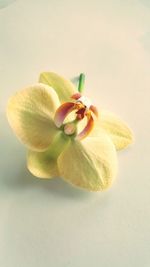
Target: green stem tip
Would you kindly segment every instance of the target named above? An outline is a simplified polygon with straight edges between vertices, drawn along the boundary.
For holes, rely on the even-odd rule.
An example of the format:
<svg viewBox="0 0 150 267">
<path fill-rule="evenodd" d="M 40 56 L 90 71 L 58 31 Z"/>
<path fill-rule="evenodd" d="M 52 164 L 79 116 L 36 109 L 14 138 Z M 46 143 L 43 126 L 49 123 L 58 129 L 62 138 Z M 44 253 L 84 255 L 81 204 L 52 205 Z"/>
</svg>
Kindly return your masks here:
<svg viewBox="0 0 150 267">
<path fill-rule="evenodd" d="M 78 90 L 81 94 L 82 93 L 84 89 L 85 77 L 85 76 L 82 72 L 79 77 L 79 81 Z"/>
</svg>

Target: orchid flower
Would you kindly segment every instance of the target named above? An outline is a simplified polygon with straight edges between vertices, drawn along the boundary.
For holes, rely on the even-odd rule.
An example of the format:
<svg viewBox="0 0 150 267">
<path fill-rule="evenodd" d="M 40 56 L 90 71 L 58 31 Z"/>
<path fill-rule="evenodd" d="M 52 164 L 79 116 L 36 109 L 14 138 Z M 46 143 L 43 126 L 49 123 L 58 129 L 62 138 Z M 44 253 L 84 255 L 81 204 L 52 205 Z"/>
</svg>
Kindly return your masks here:
<svg viewBox="0 0 150 267">
<path fill-rule="evenodd" d="M 35 176 L 41 178 L 51 178 L 59 176 L 71 184 L 90 191 L 100 191 L 109 187 L 116 176 L 118 167 L 116 150 L 125 149 L 133 140 L 133 134 L 126 124 L 119 118 L 115 115 L 105 110 L 98 110 L 87 97 L 82 94 L 84 82 L 84 74 L 80 75 L 78 91 L 70 81 L 52 72 L 46 72 L 40 74 L 39 83 L 19 91 L 15 95 L 10 98 L 7 108 L 7 114 L 8 120 L 17 137 L 25 144 L 28 149 L 27 158 L 27 166 L 30 172 Z"/>
</svg>

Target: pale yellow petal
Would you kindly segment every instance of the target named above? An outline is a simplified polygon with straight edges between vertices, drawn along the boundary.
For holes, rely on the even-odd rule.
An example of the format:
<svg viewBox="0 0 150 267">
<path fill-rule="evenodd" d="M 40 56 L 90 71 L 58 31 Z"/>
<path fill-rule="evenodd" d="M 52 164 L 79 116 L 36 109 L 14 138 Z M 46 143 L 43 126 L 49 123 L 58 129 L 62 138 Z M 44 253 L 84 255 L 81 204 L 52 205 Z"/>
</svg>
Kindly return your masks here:
<svg viewBox="0 0 150 267">
<path fill-rule="evenodd" d="M 120 150 L 125 148 L 129 145 L 132 144 L 134 139 L 133 134 L 131 130 L 124 121 L 122 121 L 119 117 L 112 113 L 104 110 L 100 111 L 102 112 L 99 112 L 99 120 L 96 120 L 95 122 L 95 126 L 92 132 L 91 131 L 91 136 L 95 136 L 93 137 L 99 136 L 100 133 L 101 135 L 101 131 L 104 130 L 109 136 L 113 142 L 117 150 Z"/>
<path fill-rule="evenodd" d="M 59 176 L 59 172 L 57 166 L 57 160 L 52 158 L 49 154 L 48 151 L 40 152 L 32 151 L 28 151 L 27 160 L 27 166 L 30 172 L 35 176 L 39 178 L 50 178 L 57 177 Z"/>
<path fill-rule="evenodd" d="M 72 140 L 72 141 L 67 147 L 60 155 L 58 159 L 58 166 L 61 177 L 73 185 L 80 187 L 89 191 L 100 191 L 105 189 L 109 187 L 114 179 L 116 175 L 117 171 L 117 160 L 115 147 L 109 137 L 105 134 L 101 133 L 101 135 L 97 138 L 87 137 L 83 142 L 77 141 Z"/>
<path fill-rule="evenodd" d="M 55 125 L 53 121 L 54 114 L 56 110 L 60 104 L 58 97 L 55 91 L 50 87 L 46 85 L 40 84 L 36 84 L 20 91 L 10 98 L 7 109 L 7 114 L 8 120 L 11 126 L 18 138 L 32 150 L 38 151 L 42 151 L 46 150 L 51 143 L 54 137 L 58 130 Z"/>
<path fill-rule="evenodd" d="M 49 148 L 45 151 L 44 152 L 28 151 L 27 162 L 27 164 L 28 168 L 33 175 L 40 178 L 52 178 L 60 175 L 57 167 L 57 159 L 58 157 L 62 152 L 68 144 L 70 142 L 70 138 L 63 133 L 64 132 L 59 131 L 55 137 Z"/>
<path fill-rule="evenodd" d="M 52 87 L 53 87 L 56 92 L 57 93 L 61 103 L 67 102 L 71 100 L 71 96 L 76 92 L 76 90 L 74 86 L 71 81 L 70 81 L 55 73 L 51 72 L 44 72 L 40 74 L 39 82 L 40 81 L 42 83 L 47 84 Z"/>
</svg>

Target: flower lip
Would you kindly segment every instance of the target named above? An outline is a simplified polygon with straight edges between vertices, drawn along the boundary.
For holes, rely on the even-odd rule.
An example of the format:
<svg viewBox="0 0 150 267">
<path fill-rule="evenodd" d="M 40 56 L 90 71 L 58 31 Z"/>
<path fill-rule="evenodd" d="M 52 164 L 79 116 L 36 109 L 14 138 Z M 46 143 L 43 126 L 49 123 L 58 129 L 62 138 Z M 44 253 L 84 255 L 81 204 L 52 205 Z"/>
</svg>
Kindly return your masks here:
<svg viewBox="0 0 150 267">
<path fill-rule="evenodd" d="M 72 96 L 71 98 L 77 101 L 75 103 L 77 107 L 78 112 L 77 110 L 77 114 L 80 113 L 79 109 L 83 109 L 84 107 L 85 111 L 86 111 L 90 110 L 97 118 L 98 116 L 98 112 L 97 108 L 93 105 L 92 105 L 91 101 L 88 97 L 84 96 L 81 95 L 81 93 L 77 93 L 73 95 Z M 80 118 L 80 116 L 77 117 Z M 81 118 L 83 118 L 82 115 Z"/>
<path fill-rule="evenodd" d="M 75 108 L 75 104 L 72 102 L 65 102 L 67 103 L 63 103 L 56 111 L 55 115 L 54 120 L 56 127 L 60 128 L 62 125 L 65 119 L 71 111 L 72 112 Z"/>
<path fill-rule="evenodd" d="M 92 130 L 94 126 L 94 120 L 90 112 L 86 117 L 87 117 L 87 123 L 83 130 L 79 133 L 78 134 L 75 139 L 77 140 L 81 140 L 88 136 L 89 134 Z"/>
</svg>

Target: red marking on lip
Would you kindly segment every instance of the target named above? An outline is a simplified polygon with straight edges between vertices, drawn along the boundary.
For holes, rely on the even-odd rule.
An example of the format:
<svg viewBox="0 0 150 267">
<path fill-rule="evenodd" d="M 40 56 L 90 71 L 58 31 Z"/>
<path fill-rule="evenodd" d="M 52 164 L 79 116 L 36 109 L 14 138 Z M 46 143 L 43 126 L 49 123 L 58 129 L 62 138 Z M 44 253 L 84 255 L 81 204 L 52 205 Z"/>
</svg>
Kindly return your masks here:
<svg viewBox="0 0 150 267">
<path fill-rule="evenodd" d="M 86 108 L 84 107 L 82 108 L 81 108 L 76 112 L 77 116 L 77 120 L 78 118 L 79 120 L 84 118 L 86 110 Z"/>
</svg>

